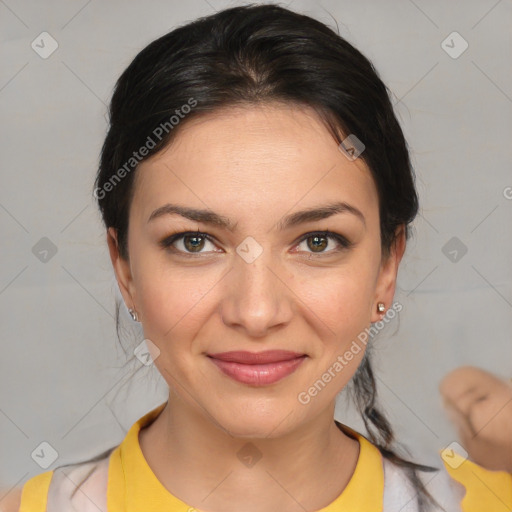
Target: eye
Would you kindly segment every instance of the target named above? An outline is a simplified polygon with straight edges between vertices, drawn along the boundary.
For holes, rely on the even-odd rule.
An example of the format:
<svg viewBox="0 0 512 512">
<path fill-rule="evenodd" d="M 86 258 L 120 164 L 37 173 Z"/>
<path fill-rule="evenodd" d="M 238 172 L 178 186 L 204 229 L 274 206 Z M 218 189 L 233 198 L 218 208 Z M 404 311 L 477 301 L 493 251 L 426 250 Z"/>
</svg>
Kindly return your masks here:
<svg viewBox="0 0 512 512">
<path fill-rule="evenodd" d="M 202 251 L 208 243 L 215 247 L 212 237 L 206 233 L 198 232 L 184 232 L 173 234 L 167 237 L 160 242 L 161 247 L 172 250 L 172 252 L 179 253 L 189 256 L 211 252 L 220 252 L 214 249 L 210 251 Z M 328 231 L 320 231 L 305 234 L 299 241 L 297 246 L 305 242 L 308 249 L 311 250 L 310 254 L 316 254 L 320 255 L 340 252 L 354 245 L 341 235 Z M 335 246 L 328 250 L 324 250 L 332 245 Z"/>
<path fill-rule="evenodd" d="M 301 238 L 299 245 L 306 242 L 306 248 L 311 249 L 311 253 L 316 254 L 322 254 L 340 252 L 351 247 L 353 245 L 346 238 L 339 234 L 328 231 L 319 231 L 321 232 L 308 233 Z M 331 245 L 335 246 L 329 250 L 324 250 Z M 334 242 L 330 244 L 329 243 L 329 242 Z"/>
<path fill-rule="evenodd" d="M 208 234 L 197 231 L 198 232 L 187 232 L 177 233 L 167 237 L 159 243 L 164 248 L 169 248 L 174 252 L 183 253 L 187 255 L 200 254 L 204 252 L 211 252 L 211 251 L 202 251 L 202 250 L 208 242 L 213 245 L 212 239 Z M 219 251 L 212 251 L 215 252 Z"/>
</svg>

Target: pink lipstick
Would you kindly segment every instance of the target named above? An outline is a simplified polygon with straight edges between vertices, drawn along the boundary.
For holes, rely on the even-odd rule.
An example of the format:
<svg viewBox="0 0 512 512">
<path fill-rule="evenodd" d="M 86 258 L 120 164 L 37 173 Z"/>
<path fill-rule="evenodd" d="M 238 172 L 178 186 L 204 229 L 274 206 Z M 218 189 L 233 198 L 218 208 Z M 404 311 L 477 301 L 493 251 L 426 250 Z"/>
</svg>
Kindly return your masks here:
<svg viewBox="0 0 512 512">
<path fill-rule="evenodd" d="M 257 386 L 262 386 L 274 383 L 293 373 L 300 365 L 307 356 L 304 354 L 288 351 L 280 350 L 271 350 L 262 352 L 235 351 L 211 354 L 207 354 L 212 361 L 223 373 L 237 381 L 247 384 Z"/>
</svg>

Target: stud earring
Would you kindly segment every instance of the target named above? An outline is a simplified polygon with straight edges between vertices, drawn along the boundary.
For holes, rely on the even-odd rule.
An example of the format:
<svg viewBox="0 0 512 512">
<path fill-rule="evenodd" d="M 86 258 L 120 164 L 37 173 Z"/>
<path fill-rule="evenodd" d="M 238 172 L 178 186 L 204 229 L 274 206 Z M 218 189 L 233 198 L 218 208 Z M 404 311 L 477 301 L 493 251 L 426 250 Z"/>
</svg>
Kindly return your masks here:
<svg viewBox="0 0 512 512">
<path fill-rule="evenodd" d="M 130 308 L 128 311 L 133 321 L 139 322 L 138 321 L 138 316 L 136 311 Z"/>
<path fill-rule="evenodd" d="M 379 312 L 381 313 L 384 312 L 386 308 L 385 307 L 384 303 L 380 302 L 379 302 L 377 306 L 378 313 Z"/>
</svg>

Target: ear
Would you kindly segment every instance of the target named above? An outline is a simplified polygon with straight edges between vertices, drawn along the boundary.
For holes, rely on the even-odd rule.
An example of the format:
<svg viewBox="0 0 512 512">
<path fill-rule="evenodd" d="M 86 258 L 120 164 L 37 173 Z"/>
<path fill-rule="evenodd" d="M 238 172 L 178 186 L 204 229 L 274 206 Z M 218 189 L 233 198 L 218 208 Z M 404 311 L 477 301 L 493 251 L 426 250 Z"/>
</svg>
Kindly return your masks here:
<svg viewBox="0 0 512 512">
<path fill-rule="evenodd" d="M 112 263 L 121 294 L 127 307 L 137 310 L 135 303 L 135 290 L 129 260 L 124 259 L 120 254 L 117 237 L 117 230 L 110 226 L 107 231 L 107 242 Z"/>
<path fill-rule="evenodd" d="M 396 232 L 395 240 L 392 244 L 388 255 L 383 255 L 376 288 L 374 300 L 372 307 L 371 318 L 372 323 L 381 320 L 385 313 L 378 313 L 377 306 L 379 302 L 384 303 L 386 310 L 391 307 L 394 296 L 399 265 L 405 251 L 406 243 L 405 225 L 401 225 Z"/>
</svg>

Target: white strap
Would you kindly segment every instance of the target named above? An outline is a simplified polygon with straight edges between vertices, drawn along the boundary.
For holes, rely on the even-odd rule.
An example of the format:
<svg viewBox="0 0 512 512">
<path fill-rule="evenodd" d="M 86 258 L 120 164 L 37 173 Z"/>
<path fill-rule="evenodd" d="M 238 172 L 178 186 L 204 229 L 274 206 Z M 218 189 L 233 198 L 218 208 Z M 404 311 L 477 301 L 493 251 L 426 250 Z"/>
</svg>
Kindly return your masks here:
<svg viewBox="0 0 512 512">
<path fill-rule="evenodd" d="M 97 461 L 81 463 L 60 467 L 54 470 L 48 493 L 47 512 L 107 512 L 107 493 L 108 479 L 109 455 Z"/>
<path fill-rule="evenodd" d="M 408 478 L 404 469 L 397 466 L 395 464 L 384 458 L 384 503 L 383 512 L 418 512 L 417 492 Z M 419 476 L 423 482 L 426 488 L 436 501 L 448 512 L 462 512 L 461 503 L 465 491 L 461 485 L 451 479 L 443 465 L 442 464 L 440 470 L 436 472 L 426 472 L 418 471 Z"/>
<path fill-rule="evenodd" d="M 417 493 L 414 489 L 404 470 L 383 457 L 384 475 L 384 487 L 383 512 L 418 512 Z"/>
</svg>

